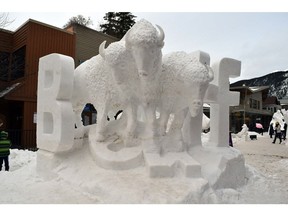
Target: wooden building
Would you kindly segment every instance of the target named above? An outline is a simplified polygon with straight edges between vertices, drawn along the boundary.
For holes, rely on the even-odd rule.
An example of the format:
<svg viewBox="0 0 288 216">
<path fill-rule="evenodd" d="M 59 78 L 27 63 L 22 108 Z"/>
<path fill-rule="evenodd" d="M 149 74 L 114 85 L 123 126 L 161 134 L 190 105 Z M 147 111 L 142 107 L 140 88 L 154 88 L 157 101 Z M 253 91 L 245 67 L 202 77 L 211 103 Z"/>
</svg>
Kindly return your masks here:
<svg viewBox="0 0 288 216">
<path fill-rule="evenodd" d="M 78 24 L 74 24 L 67 27 L 66 30 L 76 35 L 76 45 L 75 64 L 76 68 L 78 66 L 85 61 L 98 54 L 99 54 L 99 47 L 102 42 L 106 40 L 106 46 L 113 42 L 118 41 L 119 39 L 109 35 L 99 32 L 87 27 Z"/>
<path fill-rule="evenodd" d="M 14 146 L 19 148 L 32 149 L 37 147 L 36 140 L 37 96 L 37 90 L 38 68 L 39 58 L 52 53 L 58 53 L 73 57 L 75 61 L 76 66 L 88 59 L 97 54 L 99 45 L 106 39 L 108 43 L 119 40 L 86 27 L 76 26 L 72 26 L 68 29 L 62 29 L 30 19 L 14 32 L 0 29 L 0 130 L 7 130 Z"/>
<path fill-rule="evenodd" d="M 83 26 L 78 24 L 73 24 L 64 29 L 69 32 L 74 33 L 76 37 L 76 52 L 74 60 L 75 60 L 75 67 L 79 66 L 80 64 L 93 57 L 94 56 L 99 54 L 99 48 L 100 44 L 104 41 L 106 41 L 106 46 L 107 46 L 111 43 L 119 40 L 120 39 L 114 37 L 94 30 L 88 27 Z M 97 122 L 97 112 L 92 104 L 88 103 L 85 107 L 83 107 L 82 117 L 83 125 L 88 125 L 93 124 Z"/>
<path fill-rule="evenodd" d="M 269 86 L 258 86 L 254 87 L 242 86 L 238 86 L 236 87 L 230 87 L 230 91 L 236 91 L 240 92 L 240 102 L 239 106 L 234 106 L 230 107 L 230 130 L 235 133 L 241 131 L 242 125 L 245 123 L 249 128 L 249 130 L 255 130 L 256 123 L 261 123 L 266 131 L 267 131 L 273 114 L 274 112 L 265 108 L 266 104 L 264 102 L 268 97 Z"/>
</svg>

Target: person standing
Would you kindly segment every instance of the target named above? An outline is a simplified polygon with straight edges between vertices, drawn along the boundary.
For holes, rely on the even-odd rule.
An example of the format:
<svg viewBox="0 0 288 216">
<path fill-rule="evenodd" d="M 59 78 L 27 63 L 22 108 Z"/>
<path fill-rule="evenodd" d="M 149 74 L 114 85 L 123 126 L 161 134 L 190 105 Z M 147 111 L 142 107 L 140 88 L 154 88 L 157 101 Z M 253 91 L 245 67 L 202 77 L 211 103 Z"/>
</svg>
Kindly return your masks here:
<svg viewBox="0 0 288 216">
<path fill-rule="evenodd" d="M 276 138 L 279 138 L 280 139 L 280 143 L 279 143 L 280 145 L 282 141 L 282 137 L 281 124 L 280 126 L 279 122 L 276 122 L 275 126 L 274 130 L 275 128 L 275 134 L 274 141 L 271 143 L 275 144 Z"/>
<path fill-rule="evenodd" d="M 271 123 L 269 128 L 269 132 L 270 138 L 274 138 L 273 137 L 274 132 L 273 123 Z"/>
<path fill-rule="evenodd" d="M 284 142 L 286 139 L 287 127 L 287 123 L 285 121 L 284 125 L 283 138 Z"/>
<path fill-rule="evenodd" d="M 4 131 L 1 131 L 0 134 L 0 172 L 2 169 L 3 161 L 5 164 L 5 171 L 9 171 L 9 158 L 10 152 L 11 142 L 8 138 L 8 133 Z"/>
</svg>

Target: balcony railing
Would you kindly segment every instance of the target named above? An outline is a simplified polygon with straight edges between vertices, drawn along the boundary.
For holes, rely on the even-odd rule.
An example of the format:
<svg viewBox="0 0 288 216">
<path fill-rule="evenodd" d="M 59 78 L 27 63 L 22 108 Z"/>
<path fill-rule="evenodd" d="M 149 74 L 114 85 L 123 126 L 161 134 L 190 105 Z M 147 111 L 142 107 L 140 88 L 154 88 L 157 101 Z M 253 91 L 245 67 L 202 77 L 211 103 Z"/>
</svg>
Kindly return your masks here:
<svg viewBox="0 0 288 216">
<path fill-rule="evenodd" d="M 21 130 L 13 129 L 9 129 L 5 131 L 7 131 L 9 135 L 8 136 L 12 143 L 12 147 L 10 148 L 25 149 L 35 151 L 37 150 L 36 137 L 36 130 Z"/>
</svg>

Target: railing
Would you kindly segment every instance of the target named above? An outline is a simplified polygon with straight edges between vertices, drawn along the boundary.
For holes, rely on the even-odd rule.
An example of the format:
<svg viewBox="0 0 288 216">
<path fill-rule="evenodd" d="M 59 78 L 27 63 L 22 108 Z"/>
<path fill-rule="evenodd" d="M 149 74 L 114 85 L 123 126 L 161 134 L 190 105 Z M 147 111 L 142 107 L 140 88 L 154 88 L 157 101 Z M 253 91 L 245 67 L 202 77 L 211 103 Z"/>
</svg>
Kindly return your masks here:
<svg viewBox="0 0 288 216">
<path fill-rule="evenodd" d="M 241 111 L 249 112 L 254 113 L 266 115 L 270 115 L 271 115 L 271 117 L 274 112 L 269 110 L 263 109 L 254 109 L 246 106 L 245 108 L 244 105 L 240 105 L 238 106 L 232 106 L 231 105 L 230 110 L 234 112 Z"/>
<path fill-rule="evenodd" d="M 12 147 L 10 148 L 24 149 L 33 150 L 31 151 L 36 151 L 38 150 L 36 142 L 36 130 L 23 130 L 9 129 L 5 131 L 7 131 L 9 135 L 8 137 L 11 141 L 12 143 Z"/>
</svg>

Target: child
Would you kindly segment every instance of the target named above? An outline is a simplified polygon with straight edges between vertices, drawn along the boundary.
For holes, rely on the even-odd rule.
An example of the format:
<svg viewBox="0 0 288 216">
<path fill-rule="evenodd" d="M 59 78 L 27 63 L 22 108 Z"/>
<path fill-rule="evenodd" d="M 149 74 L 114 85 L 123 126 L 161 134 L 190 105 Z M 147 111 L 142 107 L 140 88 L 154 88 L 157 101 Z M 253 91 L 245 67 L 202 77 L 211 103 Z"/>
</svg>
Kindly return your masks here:
<svg viewBox="0 0 288 216">
<path fill-rule="evenodd" d="M 9 140 L 8 139 L 8 133 L 4 131 L 0 132 L 0 172 L 2 169 L 2 165 L 4 160 L 5 166 L 5 171 L 9 171 L 9 158 L 8 158 L 10 154 L 11 141 Z"/>
</svg>

